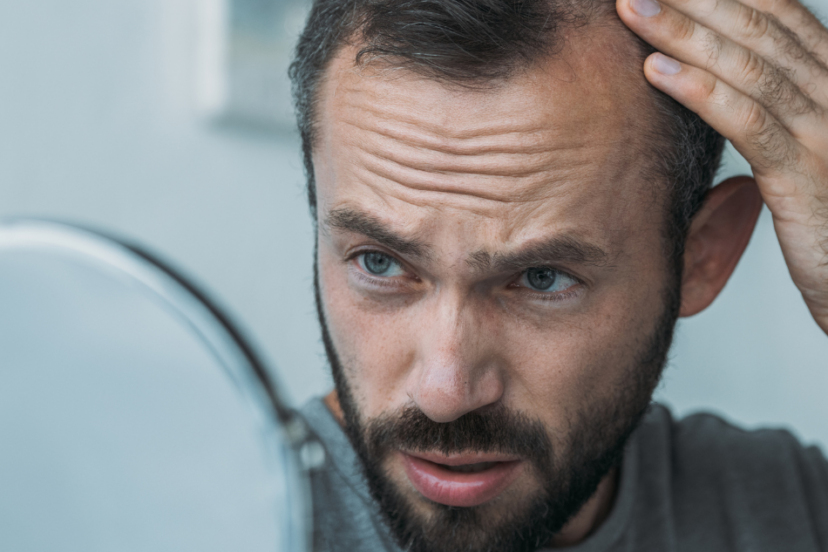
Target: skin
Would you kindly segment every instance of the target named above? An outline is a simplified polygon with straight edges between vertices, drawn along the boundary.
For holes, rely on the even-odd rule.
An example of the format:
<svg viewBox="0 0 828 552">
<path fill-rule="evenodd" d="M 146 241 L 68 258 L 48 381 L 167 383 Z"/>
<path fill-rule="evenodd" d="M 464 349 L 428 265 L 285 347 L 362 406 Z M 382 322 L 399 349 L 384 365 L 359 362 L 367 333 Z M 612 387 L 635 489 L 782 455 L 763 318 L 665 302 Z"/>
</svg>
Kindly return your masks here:
<svg viewBox="0 0 828 552">
<path fill-rule="evenodd" d="M 664 252 L 660 187 L 646 176 L 647 159 L 639 139 L 648 116 L 645 83 L 630 57 L 605 52 L 633 51 L 630 40 L 610 30 L 604 33 L 569 34 L 566 49 L 554 58 L 517 74 L 503 85 L 484 90 L 452 86 L 376 64 L 354 68 L 354 49 L 344 49 L 330 67 L 319 97 L 319 139 L 313 152 L 319 206 L 318 263 L 323 310 L 362 416 L 367 420 L 412 404 L 436 422 L 445 422 L 498 403 L 542 421 L 556 445 L 564 446 L 569 421 L 589 402 L 610 400 L 624 373 L 622 360 L 632 359 L 660 315 L 668 274 Z M 683 282 L 682 315 L 704 309 L 721 290 L 747 243 L 762 202 L 751 178 L 729 180 L 713 192 L 692 227 Z M 589 535 L 611 509 L 617 474 L 611 472 L 588 503 L 563 530 L 554 545 L 571 545 Z M 526 469 L 497 499 L 504 511 L 523 503 L 537 489 L 535 473 Z M 553 293 L 532 291 L 523 276 L 532 266 L 550 266 L 562 272 L 562 287 Z M 361 260 L 366 252 L 382 252 L 400 263 L 391 277 L 370 276 Z M 393 480 L 425 512 L 430 507 L 407 482 L 399 461 L 392 455 L 386 467 Z M 537 248 L 553 239 L 577 245 L 588 258 L 561 247 Z M 503 266 L 497 260 L 534 249 L 533 257 Z M 374 226 L 342 224 L 342 212 Z M 327 399 L 333 413 L 340 412 L 334 394 Z"/>
</svg>

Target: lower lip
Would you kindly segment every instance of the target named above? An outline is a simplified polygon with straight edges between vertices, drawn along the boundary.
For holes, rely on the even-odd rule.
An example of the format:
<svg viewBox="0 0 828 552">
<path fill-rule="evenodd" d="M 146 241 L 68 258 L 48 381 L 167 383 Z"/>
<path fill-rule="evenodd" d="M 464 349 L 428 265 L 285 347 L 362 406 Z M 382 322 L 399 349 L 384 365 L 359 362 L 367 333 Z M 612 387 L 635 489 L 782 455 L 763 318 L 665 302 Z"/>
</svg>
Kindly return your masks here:
<svg viewBox="0 0 828 552">
<path fill-rule="evenodd" d="M 520 472 L 521 461 L 498 462 L 490 468 L 474 473 L 467 473 L 451 471 L 438 464 L 426 460 L 401 453 L 407 477 L 418 491 L 426 498 L 432 501 L 449 506 L 462 507 L 471 507 L 480 505 L 496 497 L 513 482 Z"/>
</svg>

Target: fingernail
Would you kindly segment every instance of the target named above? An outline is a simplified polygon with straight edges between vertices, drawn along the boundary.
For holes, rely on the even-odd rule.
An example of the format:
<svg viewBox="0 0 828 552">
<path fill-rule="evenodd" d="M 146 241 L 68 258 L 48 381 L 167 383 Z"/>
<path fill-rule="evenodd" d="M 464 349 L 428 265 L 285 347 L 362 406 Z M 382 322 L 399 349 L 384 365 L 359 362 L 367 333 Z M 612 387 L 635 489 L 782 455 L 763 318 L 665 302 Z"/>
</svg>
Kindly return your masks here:
<svg viewBox="0 0 828 552">
<path fill-rule="evenodd" d="M 675 75 L 681 70 L 681 66 L 678 62 L 671 58 L 662 54 L 658 53 L 653 58 L 652 64 L 656 71 L 662 74 L 669 76 Z"/>
<path fill-rule="evenodd" d="M 650 17 L 658 14 L 661 10 L 660 4 L 655 0 L 631 0 L 631 7 L 636 13 L 644 17 Z"/>
</svg>

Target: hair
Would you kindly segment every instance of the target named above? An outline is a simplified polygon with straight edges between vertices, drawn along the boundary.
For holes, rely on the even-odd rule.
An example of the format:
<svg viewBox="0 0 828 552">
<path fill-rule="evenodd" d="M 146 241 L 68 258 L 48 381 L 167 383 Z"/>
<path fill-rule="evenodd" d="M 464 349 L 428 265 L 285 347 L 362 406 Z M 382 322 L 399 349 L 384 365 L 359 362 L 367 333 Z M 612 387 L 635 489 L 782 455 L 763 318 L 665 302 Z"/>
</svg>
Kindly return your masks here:
<svg viewBox="0 0 828 552">
<path fill-rule="evenodd" d="M 611 20 L 626 29 L 618 18 L 613 0 L 315 0 L 297 46 L 289 72 L 304 158 L 309 205 L 312 215 L 316 219 L 316 190 L 312 153 L 316 136 L 317 98 L 327 67 L 345 45 L 359 46 L 354 64 L 363 64 L 378 60 L 448 83 L 479 88 L 505 81 L 519 69 L 529 67 L 555 54 L 563 39 L 563 29 L 585 26 L 598 19 Z M 655 153 L 653 174 L 668 191 L 665 207 L 665 252 L 676 277 L 681 275 L 685 241 L 691 220 L 700 208 L 718 170 L 724 139 L 699 117 L 666 95 L 649 86 L 655 111 L 646 140 Z M 655 50 L 628 31 L 641 61 Z"/>
</svg>

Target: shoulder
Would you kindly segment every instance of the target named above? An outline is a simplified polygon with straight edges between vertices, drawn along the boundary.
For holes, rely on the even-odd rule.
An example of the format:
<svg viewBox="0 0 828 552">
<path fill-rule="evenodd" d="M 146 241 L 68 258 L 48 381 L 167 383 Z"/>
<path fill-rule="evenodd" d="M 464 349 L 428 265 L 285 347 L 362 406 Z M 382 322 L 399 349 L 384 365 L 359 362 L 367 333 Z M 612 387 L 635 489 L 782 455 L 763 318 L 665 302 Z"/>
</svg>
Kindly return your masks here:
<svg viewBox="0 0 828 552">
<path fill-rule="evenodd" d="M 818 447 L 803 445 L 789 430 L 778 428 L 764 428 L 749 430 L 738 426 L 717 415 L 709 413 L 698 413 L 676 420 L 661 406 L 662 416 L 669 420 L 673 454 L 678 468 L 686 466 L 703 473 L 711 469 L 721 474 L 723 469 L 734 468 L 734 475 L 746 480 L 758 477 L 760 481 L 773 474 L 793 475 L 787 472 L 812 472 L 815 477 L 828 475 L 828 463 Z"/>
<path fill-rule="evenodd" d="M 398 550 L 382 522 L 376 505 L 371 498 L 365 482 L 355 453 L 342 429 L 320 398 L 314 398 L 305 404 L 299 412 L 326 451 L 326 462 L 311 473 L 311 485 L 314 519 L 314 550 L 329 552 L 382 552 Z"/>
<path fill-rule="evenodd" d="M 828 493 L 828 462 L 819 447 L 803 445 L 788 429 L 766 428 L 749 430 L 738 426 L 717 415 L 709 413 L 697 413 L 677 420 L 666 407 L 655 404 L 643 421 L 641 431 L 645 446 L 656 447 L 668 454 L 674 477 L 715 479 L 749 484 L 756 489 L 777 483 L 784 479 L 803 478 L 814 484 L 820 484 Z"/>
<path fill-rule="evenodd" d="M 764 429 L 748 430 L 741 428 L 714 414 L 699 413 L 676 420 L 665 407 L 654 405 L 641 425 L 641 454 L 659 481 L 652 481 L 667 494 L 678 532 L 693 540 L 714 538 L 712 533 L 738 535 L 750 542 L 788 542 L 789 550 L 812 549 L 802 539 L 819 544 L 828 544 L 828 461 L 818 448 L 803 445 L 791 432 L 783 429 Z M 704 536 L 699 534 L 699 526 L 709 529 Z"/>
</svg>

